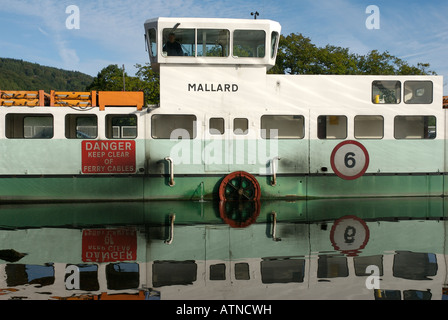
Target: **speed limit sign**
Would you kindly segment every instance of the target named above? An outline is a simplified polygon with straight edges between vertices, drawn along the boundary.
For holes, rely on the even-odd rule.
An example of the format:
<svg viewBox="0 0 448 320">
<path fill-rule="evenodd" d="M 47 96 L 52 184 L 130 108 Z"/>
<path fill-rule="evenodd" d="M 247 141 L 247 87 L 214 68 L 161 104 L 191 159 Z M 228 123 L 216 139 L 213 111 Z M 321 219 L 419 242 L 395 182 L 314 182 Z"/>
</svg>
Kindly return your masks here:
<svg viewBox="0 0 448 320">
<path fill-rule="evenodd" d="M 333 149 L 330 160 L 333 171 L 341 178 L 347 180 L 353 180 L 358 178 L 362 176 L 366 171 L 369 165 L 369 155 L 366 148 L 360 143 L 356 141 L 348 140 L 340 143 Z"/>
</svg>

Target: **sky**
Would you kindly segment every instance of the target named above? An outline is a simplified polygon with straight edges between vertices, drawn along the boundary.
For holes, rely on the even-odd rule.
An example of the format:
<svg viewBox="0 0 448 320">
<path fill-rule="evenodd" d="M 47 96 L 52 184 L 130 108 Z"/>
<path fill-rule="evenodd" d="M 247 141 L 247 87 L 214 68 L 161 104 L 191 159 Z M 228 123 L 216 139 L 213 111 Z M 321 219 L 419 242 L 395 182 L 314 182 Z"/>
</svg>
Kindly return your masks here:
<svg viewBox="0 0 448 320">
<path fill-rule="evenodd" d="M 192 0 L 25 0 L 0 0 L 0 57 L 13 58 L 68 70 L 80 71 L 95 77 L 101 69 L 111 64 L 124 65 L 128 75 L 135 75 L 135 64 L 144 64 L 150 61 L 145 48 L 143 23 L 148 19 L 158 17 L 244 18 L 253 19 L 252 12 L 259 12 L 258 19 L 269 19 L 277 21 L 282 25 L 282 34 L 301 33 L 318 46 L 332 45 L 350 49 L 351 53 L 366 54 L 372 50 L 387 51 L 415 66 L 419 62 L 431 64 L 429 69 L 444 77 L 444 94 L 448 95 L 448 0 L 329 0 L 226 0 L 222 1 Z M 371 5 L 375 6 L 375 11 L 368 10 Z"/>
</svg>

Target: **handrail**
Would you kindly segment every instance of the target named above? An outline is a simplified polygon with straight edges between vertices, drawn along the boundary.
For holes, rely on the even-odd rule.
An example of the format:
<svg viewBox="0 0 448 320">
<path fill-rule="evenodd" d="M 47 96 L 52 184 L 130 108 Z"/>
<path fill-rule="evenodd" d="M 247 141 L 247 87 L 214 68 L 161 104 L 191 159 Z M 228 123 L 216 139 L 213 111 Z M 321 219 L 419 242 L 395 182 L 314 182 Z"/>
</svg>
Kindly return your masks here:
<svg viewBox="0 0 448 320">
<path fill-rule="evenodd" d="M 169 245 L 173 242 L 174 236 L 174 226 L 175 214 L 173 214 L 169 216 L 170 222 L 170 235 L 168 239 L 164 241 L 166 242 L 165 243 Z"/>
<path fill-rule="evenodd" d="M 175 185 L 174 178 L 174 167 L 173 160 L 169 157 L 165 157 L 164 160 L 168 161 L 170 166 L 169 172 L 170 176 L 169 185 L 171 187 Z"/>
<path fill-rule="evenodd" d="M 273 241 L 281 241 L 281 238 L 277 238 L 276 235 L 276 230 L 277 214 L 274 210 L 271 214 L 272 218 L 272 223 L 271 234 Z"/>
<path fill-rule="evenodd" d="M 275 160 L 281 161 L 281 158 L 277 156 L 272 159 L 271 160 L 271 167 L 273 179 L 271 181 L 271 186 L 275 186 L 277 182 L 276 179 L 276 173 Z"/>
</svg>

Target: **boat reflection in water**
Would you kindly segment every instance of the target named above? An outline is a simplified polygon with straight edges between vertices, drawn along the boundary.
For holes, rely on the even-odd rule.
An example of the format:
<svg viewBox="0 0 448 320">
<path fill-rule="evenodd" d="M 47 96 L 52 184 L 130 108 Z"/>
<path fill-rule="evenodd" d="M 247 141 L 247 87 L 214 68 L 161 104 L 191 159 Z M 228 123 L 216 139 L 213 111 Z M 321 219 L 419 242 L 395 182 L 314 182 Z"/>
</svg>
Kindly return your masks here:
<svg viewBox="0 0 448 320">
<path fill-rule="evenodd" d="M 443 299 L 446 282 L 446 200 L 442 198 L 386 198 L 381 199 L 282 201 L 231 203 L 221 203 L 201 201 L 13 205 L 1 205 L 0 210 L 0 299 L 225 299 L 271 299 Z"/>
</svg>

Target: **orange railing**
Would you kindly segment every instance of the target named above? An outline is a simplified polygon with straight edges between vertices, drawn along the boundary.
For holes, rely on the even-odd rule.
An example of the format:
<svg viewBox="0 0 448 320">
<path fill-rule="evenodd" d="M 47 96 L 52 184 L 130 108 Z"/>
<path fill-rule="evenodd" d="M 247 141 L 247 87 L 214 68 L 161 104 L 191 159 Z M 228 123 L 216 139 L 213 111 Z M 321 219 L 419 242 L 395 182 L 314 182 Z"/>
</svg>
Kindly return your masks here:
<svg viewBox="0 0 448 320">
<path fill-rule="evenodd" d="M 144 92 L 113 91 L 69 92 L 60 92 L 52 90 L 49 95 L 42 90 L 34 91 L 10 91 L 0 90 L 0 106 L 21 106 L 36 107 L 40 106 L 69 107 L 98 107 L 102 111 L 108 107 L 135 107 L 140 111 L 144 105 Z"/>
</svg>

